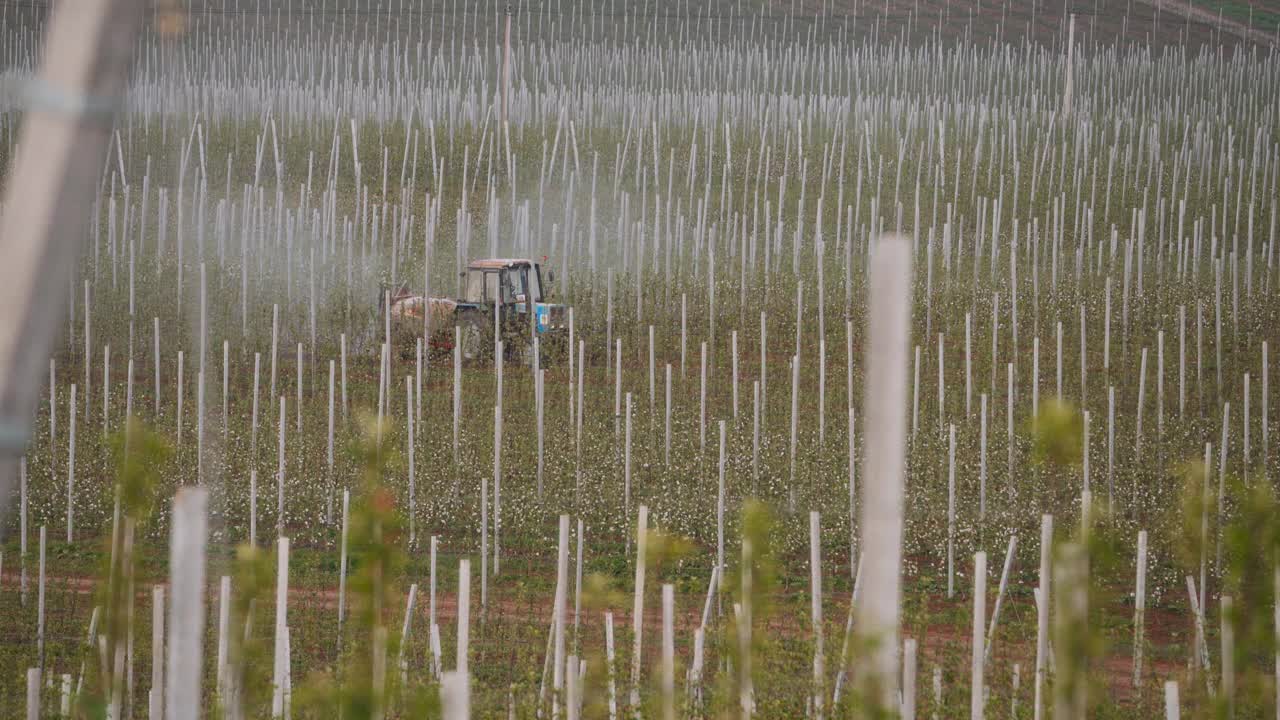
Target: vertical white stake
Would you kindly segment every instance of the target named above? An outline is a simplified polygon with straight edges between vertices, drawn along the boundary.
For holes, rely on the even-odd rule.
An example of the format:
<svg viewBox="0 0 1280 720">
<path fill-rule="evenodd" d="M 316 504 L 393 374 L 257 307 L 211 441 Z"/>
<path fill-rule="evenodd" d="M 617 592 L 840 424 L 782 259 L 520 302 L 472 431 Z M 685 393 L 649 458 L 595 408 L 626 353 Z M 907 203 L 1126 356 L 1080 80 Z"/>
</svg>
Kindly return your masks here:
<svg viewBox="0 0 1280 720">
<path fill-rule="evenodd" d="M 1020 692 L 1021 672 L 1021 665 L 1014 662 L 1012 670 L 1010 716 L 1015 718 L 1018 717 L 1017 711 Z"/>
<path fill-rule="evenodd" d="M 565 694 L 567 709 L 567 720 L 578 720 L 577 694 L 579 689 L 578 668 L 578 658 L 574 655 L 569 655 L 567 659 L 566 670 Z"/>
<path fill-rule="evenodd" d="M 224 446 L 227 440 L 229 427 L 228 407 L 229 403 L 228 391 L 229 377 L 229 341 L 224 340 L 223 347 L 223 360 L 222 367 L 223 371 L 222 386 L 222 402 L 223 440 Z"/>
<path fill-rule="evenodd" d="M 26 674 L 26 716 L 27 720 L 40 720 L 41 714 L 40 706 L 41 684 L 41 672 L 39 667 L 32 667 L 27 669 Z"/>
<path fill-rule="evenodd" d="M 717 550 L 716 571 L 723 572 L 725 565 L 725 517 L 726 495 L 725 473 L 726 463 L 726 423 L 722 419 L 719 423 L 719 449 L 717 507 Z"/>
<path fill-rule="evenodd" d="M 738 334 L 736 329 L 731 332 L 731 355 L 732 383 L 732 399 L 733 417 L 736 426 L 739 414 L 739 389 L 738 340 Z"/>
<path fill-rule="evenodd" d="M 216 671 L 216 686 L 219 697 L 226 693 L 229 644 L 231 591 L 231 577 L 225 575 L 220 577 L 219 600 L 218 645 Z"/>
<path fill-rule="evenodd" d="M 1223 405 L 1221 439 L 1219 447 L 1218 489 L 1217 508 L 1217 537 L 1215 561 L 1215 566 L 1220 572 L 1223 566 L 1222 557 L 1222 541 L 1225 530 L 1225 524 L 1224 520 L 1225 508 L 1224 496 L 1225 492 L 1225 480 L 1227 468 L 1227 457 L 1229 445 L 1229 422 L 1231 405 L 1229 401 Z M 1202 604 L 1202 611 L 1207 613 L 1207 609 Z"/>
<path fill-rule="evenodd" d="M 557 548 L 557 562 L 556 587 L 553 612 L 553 645 L 554 651 L 552 713 L 553 718 L 559 718 L 565 677 L 565 658 L 566 654 L 565 633 L 565 608 L 568 589 L 568 566 L 569 516 L 562 514 L 559 518 L 559 534 Z"/>
<path fill-rule="evenodd" d="M 197 483 L 203 484 L 204 428 L 205 407 L 204 392 L 204 371 L 197 371 L 197 416 L 196 420 L 197 430 Z"/>
<path fill-rule="evenodd" d="M 277 489 L 277 536 L 283 536 L 285 525 L 285 492 L 284 488 L 285 482 L 285 429 L 287 420 L 285 396 L 280 395 L 280 409 L 278 419 L 278 463 L 276 479 Z"/>
<path fill-rule="evenodd" d="M 1186 396 L 1186 304 L 1179 305 L 1179 418 L 1181 419 L 1185 416 Z"/>
<path fill-rule="evenodd" d="M 109 372 L 110 368 L 110 344 L 104 346 L 103 359 L 103 395 L 102 418 L 102 431 L 105 436 L 110 430 L 109 422 L 109 408 L 110 386 Z"/>
<path fill-rule="evenodd" d="M 1269 434 L 1269 417 L 1268 408 L 1269 400 L 1268 395 L 1269 391 L 1268 376 L 1269 369 L 1268 362 L 1268 342 L 1263 340 L 1262 344 L 1261 391 L 1261 406 L 1260 410 L 1261 418 L 1262 469 L 1265 477 L 1269 466 L 1268 446 Z"/>
<path fill-rule="evenodd" d="M 646 505 L 640 505 L 638 511 L 637 540 L 637 551 L 636 555 L 633 612 L 633 633 L 634 645 L 632 659 L 630 705 L 634 708 L 639 707 L 640 693 L 639 687 L 641 664 L 645 572 L 646 564 L 648 509 Z"/>
<path fill-rule="evenodd" d="M 1114 512 L 1114 477 L 1115 455 L 1115 386 L 1108 386 L 1108 458 L 1107 471 L 1108 493 L 1108 512 Z"/>
<path fill-rule="evenodd" d="M 429 572 L 429 625 L 433 627 L 437 624 L 436 617 L 436 596 L 437 578 L 436 571 L 438 547 L 438 536 L 432 535 L 430 539 Z"/>
<path fill-rule="evenodd" d="M 165 589 L 163 585 L 153 585 L 152 598 L 152 664 L 151 695 L 153 703 L 150 708 L 152 714 L 159 718 L 163 716 L 162 705 L 161 701 L 164 693 L 164 669 L 165 663 L 158 659 L 165 658 Z"/>
<path fill-rule="evenodd" d="M 272 309 L 272 330 L 271 353 L 271 392 L 269 397 L 276 397 L 278 370 L 277 364 L 278 356 L 279 330 L 279 304 L 273 304 Z"/>
<path fill-rule="evenodd" d="M 1039 591 L 1041 599 L 1037 609 L 1037 633 L 1034 702 L 1034 720 L 1041 720 L 1044 716 L 1044 697 L 1047 669 L 1049 618 L 1049 600 L 1052 553 L 1051 549 L 1053 516 L 1045 513 L 1042 517 L 1040 557 Z"/>
<path fill-rule="evenodd" d="M 469 678 L 469 633 L 470 611 L 470 559 L 461 559 L 459 567 L 459 579 L 457 621 L 456 672 L 465 678 Z"/>
<path fill-rule="evenodd" d="M 671 429 L 672 407 L 672 367 L 670 363 L 665 364 L 665 394 L 664 411 L 665 415 L 664 422 L 664 465 L 670 466 Z"/>
<path fill-rule="evenodd" d="M 545 460 L 545 428 L 544 424 L 545 410 L 545 369 L 539 369 L 536 376 L 535 390 L 536 400 L 537 443 L 537 466 L 536 470 L 537 492 L 537 497 L 540 502 L 543 494 L 543 475 Z"/>
<path fill-rule="evenodd" d="M 935 665 L 932 678 L 932 685 L 934 700 L 934 707 L 938 708 L 942 707 L 943 697 L 942 671 L 941 667 Z"/>
<path fill-rule="evenodd" d="M 296 414 L 296 429 L 301 435 L 302 425 L 303 367 L 303 343 L 297 343 L 295 364 L 296 372 L 296 399 L 295 403 L 297 407 Z"/>
<path fill-rule="evenodd" d="M 453 401 L 453 432 L 452 439 L 453 461 L 456 469 L 459 462 L 459 441 L 462 387 L 461 386 L 462 375 L 461 370 L 461 330 L 459 326 L 455 326 Z"/>
<path fill-rule="evenodd" d="M 624 514 L 629 515 L 631 491 L 631 455 L 632 433 L 632 395 L 628 391 L 625 398 L 625 413 L 624 460 Z"/>
<path fill-rule="evenodd" d="M 616 687 L 614 666 L 615 656 L 613 613 L 606 611 L 604 620 L 606 643 L 606 657 L 608 677 L 608 703 L 610 720 L 617 720 L 617 708 Z"/>
<path fill-rule="evenodd" d="M 22 606 L 26 605 L 28 589 L 27 563 L 27 539 L 28 503 L 27 470 L 26 456 L 22 455 L 19 461 L 20 470 L 19 475 L 19 492 L 20 496 L 19 523 L 20 545 L 19 549 L 20 569 L 20 602 Z M 74 409 L 69 418 L 69 423 L 74 424 Z M 71 498 L 69 494 L 68 500 L 69 506 Z"/>
<path fill-rule="evenodd" d="M 56 446 L 57 438 L 56 428 L 57 422 L 57 392 L 55 366 L 57 361 L 52 356 L 49 360 L 49 446 L 52 447 Z"/>
<path fill-rule="evenodd" d="M 956 478 L 955 474 L 956 466 L 955 458 L 956 454 L 956 429 L 954 424 L 950 424 L 949 429 L 948 473 L 947 540 L 947 598 L 953 598 L 955 590 L 955 552 L 956 522 Z"/>
<path fill-rule="evenodd" d="M 759 457 L 761 414 L 761 387 L 760 380 L 753 380 L 753 417 L 752 440 L 752 486 L 753 492 L 757 488 L 760 474 Z"/>
<path fill-rule="evenodd" d="M 1164 333 L 1161 329 L 1157 334 L 1157 374 L 1156 378 L 1157 410 L 1157 429 L 1159 439 L 1163 440 L 1164 422 Z"/>
<path fill-rule="evenodd" d="M 847 433 L 848 445 L 847 449 L 848 455 L 847 462 L 848 480 L 850 571 L 856 577 L 858 569 L 856 565 L 857 551 L 857 539 L 856 466 L 856 455 L 855 410 L 851 405 L 848 409 L 848 429 Z"/>
<path fill-rule="evenodd" d="M 440 693 L 444 720 L 470 720 L 470 711 L 469 678 L 465 671 L 459 670 L 442 674 Z"/>
<path fill-rule="evenodd" d="M 1144 347 L 1142 350 L 1138 384 L 1138 401 L 1136 413 L 1136 427 L 1135 450 L 1138 457 L 1142 456 L 1143 434 L 1143 420 L 1145 399 L 1146 379 L 1148 348 Z"/>
<path fill-rule="evenodd" d="M 72 383 L 70 391 L 70 410 L 68 420 L 69 425 L 68 442 L 67 507 L 66 517 L 67 535 L 67 542 L 71 544 L 73 537 L 74 507 L 75 471 L 76 429 L 77 420 L 76 416 L 77 386 Z M 24 502 L 23 519 L 26 516 Z M 25 529 L 23 535 L 23 542 L 25 545 Z"/>
<path fill-rule="evenodd" d="M 347 556 L 349 509 L 350 494 L 349 490 L 344 490 L 342 502 L 342 525 L 340 545 L 338 614 L 337 622 L 340 648 L 342 644 L 342 632 L 345 614 L 345 599 Z M 434 572 L 434 545 L 433 547 L 433 568 Z"/>
<path fill-rule="evenodd" d="M 251 445 L 250 454 L 252 462 L 256 463 L 258 459 L 257 442 L 258 433 L 260 369 L 260 353 L 255 353 L 254 358 L 254 369 L 253 390 L 251 410 Z"/>
<path fill-rule="evenodd" d="M 1112 278 L 1108 275 L 1105 285 L 1104 335 L 1104 372 L 1110 380 L 1110 375 L 1111 315 Z"/>
<path fill-rule="evenodd" d="M 653 324 L 648 326 L 649 351 L 648 356 L 649 361 L 648 370 L 649 408 L 651 421 L 654 413 L 656 385 L 655 364 L 655 351 L 654 328 Z M 683 376 L 683 361 L 682 363 L 682 378 Z"/>
<path fill-rule="evenodd" d="M 405 613 L 403 617 L 400 647 L 397 662 L 397 667 L 400 673 L 402 685 L 407 685 L 408 680 L 407 671 L 406 648 L 409 642 L 415 605 L 418 589 L 418 585 L 414 582 L 410 587 L 406 603 Z"/>
<path fill-rule="evenodd" d="M 791 383 L 792 391 L 791 396 L 789 474 L 788 478 L 789 488 L 789 504 L 794 507 L 796 487 L 795 481 L 798 439 L 799 390 L 800 374 L 800 356 L 797 354 L 792 357 L 791 368 Z"/>
<path fill-rule="evenodd" d="M 1055 398 L 1061 402 L 1063 396 L 1062 386 L 1063 384 L 1063 324 L 1059 320 L 1056 325 L 1056 389 Z"/>
<path fill-rule="evenodd" d="M 901 715 L 902 720 L 914 720 L 916 707 L 917 641 L 913 638 L 906 638 L 903 642 L 903 687 L 902 692 Z"/>
<path fill-rule="evenodd" d="M 257 510 L 257 470 L 251 470 L 250 477 L 249 537 L 249 542 L 251 546 L 256 548 Z"/>
<path fill-rule="evenodd" d="M 272 682 L 272 717 L 281 717 L 284 711 L 286 666 L 290 663 L 286 651 L 287 614 L 288 606 L 289 542 L 288 537 L 280 536 L 277 540 L 277 568 L 274 655 Z"/>
<path fill-rule="evenodd" d="M 944 347 L 944 333 L 939 333 L 937 337 L 938 361 L 938 432 L 940 436 L 944 430 L 945 403 L 944 362 L 945 358 Z"/>
<path fill-rule="evenodd" d="M 205 599 L 204 575 L 207 534 L 207 489 L 200 487 L 184 487 L 177 492 L 173 507 L 170 554 L 170 586 L 173 596 L 169 611 L 169 637 L 167 663 L 166 720 L 196 720 L 201 714 L 201 683 L 202 643 L 204 635 Z"/>
<path fill-rule="evenodd" d="M 820 527 L 820 516 L 818 511 L 810 511 L 811 618 L 814 637 L 813 678 L 812 705 L 814 718 L 821 720 L 823 716 L 824 680 L 825 674 L 824 661 L 822 615 L 822 577 Z"/>
<path fill-rule="evenodd" d="M 966 312 L 965 317 L 965 412 L 967 417 L 972 414 L 972 355 L 971 351 L 972 337 L 972 322 L 971 313 Z"/>
<path fill-rule="evenodd" d="M 699 456 L 705 455 L 706 427 L 707 369 L 707 346 L 704 341 L 700 347 L 700 384 L 699 396 L 700 400 L 699 409 Z"/>
<path fill-rule="evenodd" d="M 340 335 L 340 354 L 341 376 L 341 395 L 343 418 L 345 424 L 348 412 L 347 373 L 347 346 L 345 333 Z"/>
<path fill-rule="evenodd" d="M 46 526 L 42 525 L 40 529 L 39 540 L 39 566 L 37 608 L 37 657 L 38 667 L 43 667 L 45 655 L 44 649 L 45 641 L 45 606 L 46 584 L 46 561 L 47 539 Z"/>
<path fill-rule="evenodd" d="M 985 519 L 986 501 L 986 489 L 988 469 L 987 452 L 987 436 L 988 396 L 983 392 L 980 396 L 980 440 L 979 485 L 979 518 L 980 522 Z"/>
<path fill-rule="evenodd" d="M 680 347 L 680 367 L 682 380 L 686 375 L 686 360 L 687 338 L 687 293 L 681 293 L 681 324 Z M 650 330 L 652 340 L 652 329 L 651 332 Z M 652 341 L 650 345 L 652 348 Z"/>
<path fill-rule="evenodd" d="M 1039 336 L 1033 337 L 1033 360 L 1032 383 L 1032 418 L 1038 416 L 1039 410 L 1039 344 Z"/>
<path fill-rule="evenodd" d="M 576 549 L 574 609 L 574 640 L 575 654 L 577 653 L 580 621 L 582 594 L 583 572 L 584 524 L 582 519 L 578 518 L 576 532 Z"/>
<path fill-rule="evenodd" d="M 986 637 L 984 656 L 984 664 L 989 661 L 995 632 L 997 625 L 1017 545 L 1017 535 L 1012 535 L 1009 541 L 1001 575 L 996 599 Z"/>
<path fill-rule="evenodd" d="M 1165 709 L 1165 720 L 1180 720 L 1180 712 L 1179 687 L 1177 681 L 1170 680 L 1165 682 L 1164 687 Z"/>
<path fill-rule="evenodd" d="M 1144 646 L 1144 628 L 1147 552 L 1147 530 L 1141 530 L 1138 535 L 1137 545 L 1135 606 L 1133 683 L 1135 688 L 1141 687 L 1142 661 Z"/>
<path fill-rule="evenodd" d="M 920 385 L 921 347 L 917 344 L 914 349 L 914 365 L 912 389 L 912 409 L 911 438 L 913 445 L 917 434 L 919 425 Z"/>
<path fill-rule="evenodd" d="M 178 352 L 178 447 L 182 447 L 182 408 L 183 396 L 187 395 L 186 390 L 187 389 L 182 377 L 184 370 L 184 357 L 180 349 Z"/>
<path fill-rule="evenodd" d="M 674 587 L 670 584 L 663 584 L 662 589 L 662 616 L 663 620 L 662 643 L 662 665 L 661 680 L 663 715 L 664 720 L 676 720 L 674 686 L 675 682 L 674 659 Z"/>
<path fill-rule="evenodd" d="M 907 391 L 905 374 L 909 334 L 911 270 L 911 242 L 903 237 L 882 236 L 876 244 L 869 275 L 865 407 L 864 416 L 866 454 L 863 475 L 862 532 L 868 594 L 857 608 L 859 629 L 877 641 L 869 669 L 878 688 L 880 705 L 889 709 L 897 701 L 898 637 L 900 602 L 905 434 L 905 414 L 902 401 Z"/>
<path fill-rule="evenodd" d="M 1242 435 L 1243 446 L 1242 449 L 1242 468 L 1245 475 L 1247 475 L 1250 469 L 1251 452 L 1250 439 L 1250 382 L 1251 378 L 1249 373 L 1244 373 L 1243 378 L 1243 412 Z"/>
<path fill-rule="evenodd" d="M 1081 375 L 1080 394 L 1080 405 L 1083 409 L 1087 404 L 1087 380 L 1088 370 L 1087 347 L 1087 325 L 1085 311 L 1085 306 L 1081 303 L 1080 308 L 1080 371 Z"/>
<path fill-rule="evenodd" d="M 493 573 L 495 577 L 500 571 L 500 544 L 502 456 L 503 428 L 502 408 L 499 404 L 495 409 L 494 487 L 493 510 L 494 517 L 493 524 Z"/>
<path fill-rule="evenodd" d="M 986 553 L 981 551 L 975 554 L 973 613 L 972 626 L 971 711 L 970 715 L 973 720 L 981 720 L 984 715 L 984 643 L 986 592 L 987 560 Z"/>
<path fill-rule="evenodd" d="M 327 416 L 327 445 L 326 462 L 327 472 L 325 493 L 326 497 L 326 525 L 330 525 L 332 521 L 332 506 L 334 475 L 334 447 L 335 425 L 335 360 L 329 360 L 329 372 Z"/>
</svg>

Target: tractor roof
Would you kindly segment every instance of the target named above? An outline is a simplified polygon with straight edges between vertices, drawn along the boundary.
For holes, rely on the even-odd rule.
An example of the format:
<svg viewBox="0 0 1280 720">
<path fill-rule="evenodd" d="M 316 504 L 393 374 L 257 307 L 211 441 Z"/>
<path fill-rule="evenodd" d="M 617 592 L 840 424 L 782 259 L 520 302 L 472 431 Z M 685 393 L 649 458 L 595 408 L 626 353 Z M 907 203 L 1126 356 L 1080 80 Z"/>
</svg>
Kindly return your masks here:
<svg viewBox="0 0 1280 720">
<path fill-rule="evenodd" d="M 508 268 L 518 266 L 533 265 L 532 261 L 528 259 L 498 258 L 482 259 L 469 261 L 468 269 L 473 270 L 491 270 Z"/>
</svg>

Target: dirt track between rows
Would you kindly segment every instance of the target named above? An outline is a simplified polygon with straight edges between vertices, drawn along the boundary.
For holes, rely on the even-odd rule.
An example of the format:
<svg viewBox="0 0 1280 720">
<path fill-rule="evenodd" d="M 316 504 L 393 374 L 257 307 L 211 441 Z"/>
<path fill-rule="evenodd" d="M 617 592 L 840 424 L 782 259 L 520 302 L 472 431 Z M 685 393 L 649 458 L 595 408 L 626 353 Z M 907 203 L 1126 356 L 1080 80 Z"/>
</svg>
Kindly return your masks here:
<svg viewBox="0 0 1280 720">
<path fill-rule="evenodd" d="M 969 628 L 939 624 L 929 626 L 918 640 L 920 677 L 944 655 L 969 655 L 971 643 Z M 551 605 L 502 597 L 492 584 L 490 602 L 485 612 L 476 607 L 472 612 L 473 624 L 527 622 L 539 628 L 550 626 L 550 617 L 530 617 L 530 609 L 547 609 Z M 1105 681 L 1111 700 L 1130 703 L 1136 694 L 1132 681 L 1132 652 L 1113 652 L 1104 659 Z M 1020 663 L 1023 692 L 1034 682 L 1035 638 L 1012 641 L 999 638 L 993 648 L 993 662 Z M 1171 612 L 1148 609 L 1146 635 L 1150 648 L 1172 643 L 1181 619 Z M 338 588 L 289 588 L 290 607 L 337 610 Z M 691 638 L 694 629 L 700 625 L 705 595 L 677 605 L 675 620 L 677 636 Z M 771 635 L 808 636 L 809 618 L 774 616 L 762 631 Z M 437 591 L 436 604 L 437 623 L 447 637 L 457 616 L 457 595 Z M 81 576 L 51 576 L 46 579 L 50 587 L 87 595 L 96 591 L 97 579 Z M 1149 656 L 1143 674 L 1147 679 L 1177 677 L 1181 664 Z M 829 625 L 836 622 L 842 628 L 849 609 L 848 598 L 835 597 L 825 606 Z M 603 613 L 583 611 L 582 629 L 593 639 L 603 638 Z M 645 634 L 660 632 L 661 612 L 656 601 L 645 604 Z M 626 632 L 632 625 L 630 608 L 620 608 L 612 614 L 615 632 Z M 414 626 L 423 627 L 429 610 L 425 586 L 420 585 L 414 616 L 423 619 Z M 7 573 L 0 577 L 0 588 L 17 591 L 21 577 L 16 573 Z M 828 666 L 835 665 L 832 656 L 838 654 L 843 637 L 827 638 Z M 218 596 L 217 584 L 208 584 L 210 617 L 216 617 Z M 150 588 L 141 584 L 136 594 L 141 608 L 150 603 Z M 945 612 L 946 599 L 934 596 L 928 604 L 940 614 Z M 1108 638 L 1113 648 L 1124 648 L 1130 643 L 1129 638 Z M 28 575 L 29 602 L 34 602 L 36 577 Z M 479 604 L 479 589 L 473 579 L 472 602 Z M 692 641 L 677 649 L 678 654 L 689 655 Z M 646 655 L 657 652 L 656 643 L 646 643 Z M 573 601 L 567 604 L 568 613 L 573 614 Z M 1012 601 L 1007 603 L 1005 613 L 1011 609 Z"/>
</svg>

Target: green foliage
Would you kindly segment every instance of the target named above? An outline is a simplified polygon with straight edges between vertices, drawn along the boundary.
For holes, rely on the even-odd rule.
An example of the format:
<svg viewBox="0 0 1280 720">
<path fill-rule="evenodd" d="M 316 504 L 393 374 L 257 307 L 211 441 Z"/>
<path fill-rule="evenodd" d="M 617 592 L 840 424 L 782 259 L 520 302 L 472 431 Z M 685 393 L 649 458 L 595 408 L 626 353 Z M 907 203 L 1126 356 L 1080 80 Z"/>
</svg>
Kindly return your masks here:
<svg viewBox="0 0 1280 720">
<path fill-rule="evenodd" d="M 1053 608 L 1058 620 L 1055 650 L 1057 672 L 1052 681 L 1056 684 L 1065 684 L 1064 693 L 1070 695 L 1078 689 L 1086 699 L 1086 715 L 1091 717 L 1110 704 L 1104 663 L 1112 646 L 1110 638 L 1114 632 L 1107 621 L 1119 599 L 1115 587 L 1127 587 L 1132 581 L 1133 568 L 1125 551 L 1132 538 L 1124 538 L 1113 524 L 1106 522 L 1102 513 L 1093 511 L 1072 534 L 1072 541 L 1056 546 L 1055 563 L 1070 562 L 1069 553 L 1078 551 L 1083 557 L 1083 578 L 1087 602 L 1085 615 L 1064 623 L 1060 603 Z M 1073 589 L 1057 582 L 1054 587 L 1055 594 L 1069 593 Z"/>
<path fill-rule="evenodd" d="M 1034 456 L 1037 462 L 1061 465 L 1077 465 L 1081 463 L 1083 439 L 1083 420 L 1081 415 L 1073 405 L 1067 402 L 1055 399 L 1041 401 L 1039 412 L 1031 422 L 1029 430 L 1033 440 Z"/>
<path fill-rule="evenodd" d="M 116 657 L 123 652 L 132 632 L 135 596 L 134 578 L 137 567 L 135 544 L 154 508 L 156 489 L 160 481 L 159 469 L 171 454 L 166 441 L 131 417 L 123 429 L 107 439 L 114 461 L 114 504 L 116 512 L 110 533 L 105 537 L 106 547 L 99 570 L 95 602 L 101 613 L 98 635 L 84 652 L 85 683 L 75 702 L 75 716 L 82 718 L 106 718 L 114 704 L 123 707 L 127 691 L 124 685 L 127 668 Z"/>
<path fill-rule="evenodd" d="M 656 574 L 665 566 L 679 561 L 693 554 L 693 545 L 688 539 L 675 534 L 651 527 L 646 530 L 646 562 L 648 569 Z"/>
<path fill-rule="evenodd" d="M 773 539 L 774 521 L 768 506 L 757 499 L 748 499 L 742 504 L 741 525 L 743 551 L 740 561 L 726 570 L 726 587 L 737 606 L 745 613 L 749 612 L 751 632 L 749 646 L 744 648 L 742 642 L 741 616 L 731 615 L 732 620 L 721 627 L 720 645 L 726 648 L 737 673 L 721 673 L 721 686 L 714 695 L 721 702 L 726 716 L 736 716 L 740 711 L 739 699 L 749 674 L 751 685 L 756 689 L 767 676 L 760 671 L 774 639 L 762 631 L 771 615 L 778 575 L 776 549 Z M 753 697 L 759 699 L 763 694 L 757 689 Z M 750 580 L 744 586 L 744 575 Z"/>
<path fill-rule="evenodd" d="M 1206 521 L 1213 522 L 1214 498 L 1208 485 L 1209 479 L 1206 466 L 1200 461 L 1192 461 L 1183 465 L 1178 472 L 1182 479 L 1182 489 L 1179 507 L 1170 509 L 1171 513 L 1178 513 L 1177 520 L 1166 524 L 1178 530 L 1175 546 L 1181 565 L 1189 571 L 1198 567 L 1202 553 L 1207 552 L 1205 533 L 1209 527 L 1201 525 Z"/>
<path fill-rule="evenodd" d="M 360 487 L 354 499 L 349 522 L 348 541 L 355 571 L 349 584 L 354 612 L 349 632 L 342 638 L 344 650 L 336 678 L 328 671 L 316 671 L 306 681 L 295 698 L 299 717 L 332 717 L 335 706 L 342 717 L 357 720 L 382 716 L 394 699 L 420 711 L 438 702 L 434 691 L 400 688 L 400 674 L 396 665 L 401 639 L 393 612 L 404 604 L 396 589 L 396 580 L 402 576 L 405 564 L 401 535 L 402 518 L 396 506 L 395 496 L 382 482 L 384 473 L 395 457 L 388 441 L 388 428 L 378 428 L 378 420 L 367 416 L 360 418 L 364 436 L 355 452 L 361 460 Z"/>
<path fill-rule="evenodd" d="M 610 672 L 607 662 L 607 656 L 601 643 L 579 644 L 578 649 L 587 664 L 587 671 L 583 678 L 583 717 L 589 720 L 609 717 L 608 706 L 608 683 Z M 588 614 L 598 617 L 609 608 L 626 606 L 627 597 L 617 589 L 615 581 L 611 576 L 601 573 L 591 573 L 584 578 L 582 604 Z M 651 529 L 647 541 L 652 543 L 654 535 Z"/>
<path fill-rule="evenodd" d="M 1277 550 L 1280 546 L 1280 524 L 1276 523 L 1277 501 L 1271 483 L 1262 478 L 1249 483 L 1233 477 L 1228 484 L 1231 518 L 1224 528 L 1223 551 L 1226 565 L 1220 594 L 1232 596 L 1231 609 L 1225 621 L 1230 623 L 1234 637 L 1234 666 L 1236 670 L 1236 711 L 1247 709 L 1260 711 L 1274 701 L 1274 679 L 1271 674 L 1276 648 L 1274 617 L 1276 583 L 1280 578 Z M 1219 698 L 1215 710 L 1220 718 L 1230 714 L 1225 698 Z"/>
<path fill-rule="evenodd" d="M 222 704 L 234 704 L 248 717 L 262 717 L 270 714 L 271 692 L 272 660 L 265 633 L 272 626 L 262 609 L 270 604 L 270 593 L 275 581 L 275 568 L 272 555 L 245 543 L 236 549 L 232 576 L 233 598 L 230 614 L 230 627 L 236 629 L 228 635 L 228 697 L 221 698 Z"/>
<path fill-rule="evenodd" d="M 158 487 L 161 481 L 159 470 L 172 457 L 173 449 L 162 435 L 146 426 L 136 419 L 130 418 L 125 429 L 112 435 L 109 441 L 116 469 L 116 475 L 122 514 L 133 518 L 140 528 L 149 520 L 155 508 Z"/>
</svg>

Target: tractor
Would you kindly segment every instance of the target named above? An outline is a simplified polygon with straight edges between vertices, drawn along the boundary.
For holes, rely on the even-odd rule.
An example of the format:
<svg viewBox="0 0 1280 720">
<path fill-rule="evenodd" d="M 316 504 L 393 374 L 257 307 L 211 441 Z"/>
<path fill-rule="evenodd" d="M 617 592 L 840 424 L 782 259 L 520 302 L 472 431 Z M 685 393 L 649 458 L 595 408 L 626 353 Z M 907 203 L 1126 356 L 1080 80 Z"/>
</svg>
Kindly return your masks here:
<svg viewBox="0 0 1280 720">
<path fill-rule="evenodd" d="M 412 355 L 415 351 L 416 337 L 426 337 L 428 353 L 443 354 L 452 350 L 455 342 L 454 327 L 459 328 L 462 352 L 464 359 L 475 360 L 493 356 L 496 341 L 502 340 L 504 360 L 524 361 L 532 351 L 533 338 L 538 337 L 541 348 L 562 343 L 567 331 L 566 306 L 546 302 L 548 295 L 540 263 L 531 260 L 495 258 L 472 260 L 462 275 L 464 291 L 460 299 L 429 297 L 412 291 L 402 285 L 389 292 L 391 303 L 390 319 L 394 326 L 393 344 Z M 548 271 L 547 281 L 554 281 L 554 272 Z M 531 320 L 528 309 L 531 303 L 534 311 Z"/>
</svg>

